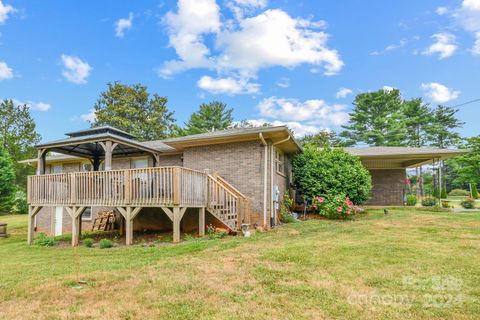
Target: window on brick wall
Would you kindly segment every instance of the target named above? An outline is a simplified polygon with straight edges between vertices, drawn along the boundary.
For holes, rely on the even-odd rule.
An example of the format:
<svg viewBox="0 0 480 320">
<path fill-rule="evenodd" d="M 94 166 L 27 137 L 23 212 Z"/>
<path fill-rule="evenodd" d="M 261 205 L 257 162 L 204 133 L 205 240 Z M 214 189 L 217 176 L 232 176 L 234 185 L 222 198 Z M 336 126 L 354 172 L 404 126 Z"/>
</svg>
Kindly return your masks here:
<svg viewBox="0 0 480 320">
<path fill-rule="evenodd" d="M 279 150 L 276 149 L 275 152 L 275 166 L 277 173 L 284 175 L 285 173 L 285 157 L 283 152 Z"/>
<path fill-rule="evenodd" d="M 82 215 L 82 220 L 91 221 L 92 219 L 92 209 L 93 208 L 89 207 L 85 209 Z"/>
</svg>

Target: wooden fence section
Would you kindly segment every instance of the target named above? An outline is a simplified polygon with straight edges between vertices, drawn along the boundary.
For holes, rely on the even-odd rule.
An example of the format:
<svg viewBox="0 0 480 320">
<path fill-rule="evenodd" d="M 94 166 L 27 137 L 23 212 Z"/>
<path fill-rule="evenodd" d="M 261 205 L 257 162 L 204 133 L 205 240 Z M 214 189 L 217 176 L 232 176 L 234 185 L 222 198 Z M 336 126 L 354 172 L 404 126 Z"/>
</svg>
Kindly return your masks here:
<svg viewBox="0 0 480 320">
<path fill-rule="evenodd" d="M 245 215 L 244 206 L 245 196 L 221 178 L 215 178 L 203 172 L 181 167 L 152 167 L 152 168 L 68 173 L 31 176 L 28 177 L 28 201 L 31 206 L 96 206 L 115 207 L 124 206 L 147 207 L 172 207 L 176 206 L 187 207 L 205 207 L 215 216 L 233 229 L 237 229 Z"/>
</svg>

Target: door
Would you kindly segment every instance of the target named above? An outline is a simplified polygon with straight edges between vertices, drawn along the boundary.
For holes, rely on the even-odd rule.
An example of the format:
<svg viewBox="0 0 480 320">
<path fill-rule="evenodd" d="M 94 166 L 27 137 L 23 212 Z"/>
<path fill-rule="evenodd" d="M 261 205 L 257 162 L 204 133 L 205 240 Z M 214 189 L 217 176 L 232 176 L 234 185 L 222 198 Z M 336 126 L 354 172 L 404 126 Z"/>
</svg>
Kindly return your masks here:
<svg viewBox="0 0 480 320">
<path fill-rule="evenodd" d="M 54 234 L 56 236 L 62 235 L 63 225 L 63 207 L 56 207 L 55 214 Z"/>
</svg>

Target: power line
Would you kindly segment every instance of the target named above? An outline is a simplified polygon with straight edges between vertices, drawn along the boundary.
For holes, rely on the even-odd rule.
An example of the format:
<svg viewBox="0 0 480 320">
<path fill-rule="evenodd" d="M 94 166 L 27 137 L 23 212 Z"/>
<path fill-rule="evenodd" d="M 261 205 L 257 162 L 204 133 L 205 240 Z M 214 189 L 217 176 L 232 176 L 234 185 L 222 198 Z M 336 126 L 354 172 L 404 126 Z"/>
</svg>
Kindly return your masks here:
<svg viewBox="0 0 480 320">
<path fill-rule="evenodd" d="M 454 108 L 455 108 L 463 106 L 471 103 L 478 102 L 480 101 L 480 98 L 477 99 L 475 99 L 464 103 L 457 105 L 451 107 Z"/>
</svg>

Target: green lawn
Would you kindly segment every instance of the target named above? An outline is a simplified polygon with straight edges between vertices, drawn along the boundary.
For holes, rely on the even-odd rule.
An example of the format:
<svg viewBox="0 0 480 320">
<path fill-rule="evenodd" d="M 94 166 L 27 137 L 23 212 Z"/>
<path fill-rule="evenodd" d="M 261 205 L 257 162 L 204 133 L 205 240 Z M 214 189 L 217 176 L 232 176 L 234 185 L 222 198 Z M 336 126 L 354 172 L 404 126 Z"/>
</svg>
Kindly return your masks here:
<svg viewBox="0 0 480 320">
<path fill-rule="evenodd" d="M 291 224 L 267 233 L 258 233 L 251 238 L 232 237 L 216 240 L 187 241 L 177 245 L 121 247 L 103 250 L 79 247 L 80 277 L 88 281 L 83 289 L 72 288 L 75 274 L 73 248 L 58 247 L 48 248 L 26 245 L 26 216 L 0 216 L 0 220 L 9 223 L 10 238 L 0 240 L 0 319 L 175 319 L 406 319 L 477 319 L 480 312 L 480 213 L 456 213 L 405 210 L 392 210 L 386 217 L 381 211 L 372 211 L 355 221 L 339 222 L 318 220 Z"/>
</svg>

